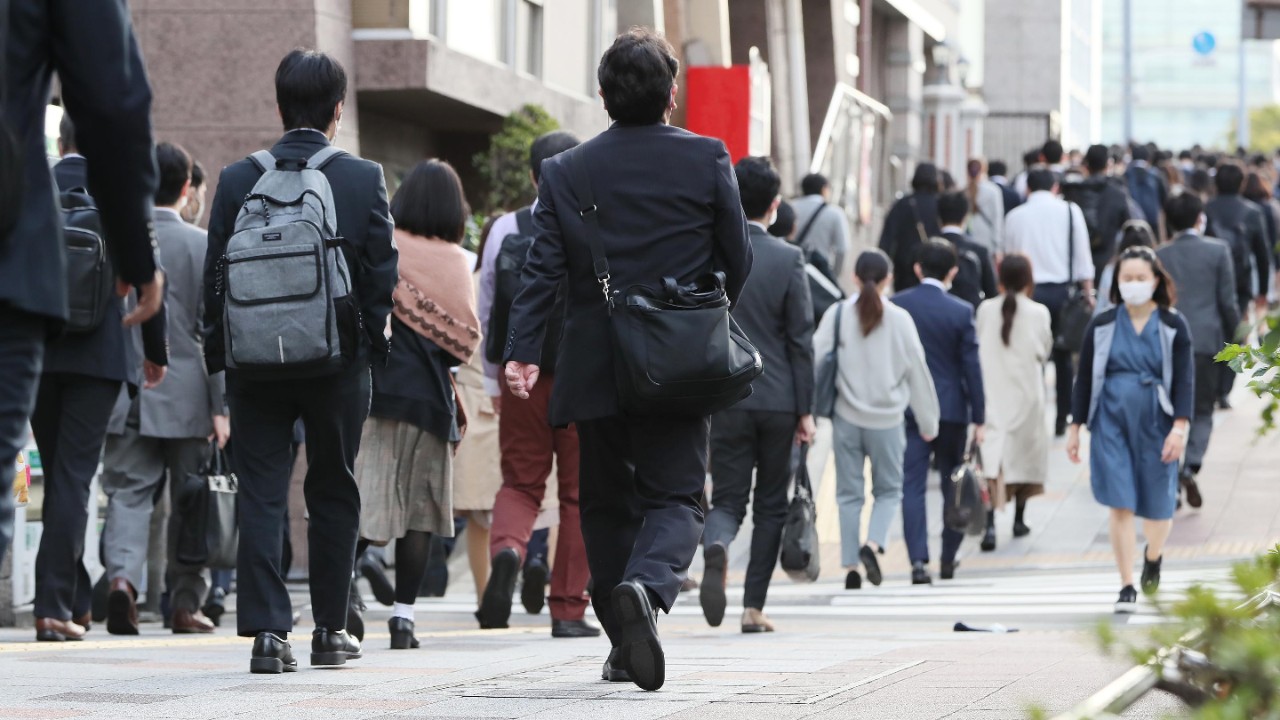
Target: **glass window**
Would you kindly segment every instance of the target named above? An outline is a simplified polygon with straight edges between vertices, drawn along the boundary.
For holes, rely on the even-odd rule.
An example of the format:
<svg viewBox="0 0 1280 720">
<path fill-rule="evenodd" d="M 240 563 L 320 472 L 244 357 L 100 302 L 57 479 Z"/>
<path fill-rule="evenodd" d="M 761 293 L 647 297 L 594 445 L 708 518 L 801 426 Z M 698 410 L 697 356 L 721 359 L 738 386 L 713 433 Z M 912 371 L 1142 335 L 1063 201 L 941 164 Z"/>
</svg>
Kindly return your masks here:
<svg viewBox="0 0 1280 720">
<path fill-rule="evenodd" d="M 543 2 L 539 0 L 520 0 L 517 13 L 516 57 L 518 61 L 517 67 L 520 71 L 536 77 L 541 77 L 543 70 Z"/>
</svg>

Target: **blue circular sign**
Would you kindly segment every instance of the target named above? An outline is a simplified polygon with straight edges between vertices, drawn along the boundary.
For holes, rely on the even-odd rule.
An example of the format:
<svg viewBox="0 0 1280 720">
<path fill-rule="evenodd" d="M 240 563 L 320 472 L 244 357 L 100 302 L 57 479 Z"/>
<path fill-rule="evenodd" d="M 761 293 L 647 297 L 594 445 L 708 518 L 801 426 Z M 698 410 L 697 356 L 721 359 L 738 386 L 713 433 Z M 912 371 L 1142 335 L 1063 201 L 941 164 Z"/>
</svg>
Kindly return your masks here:
<svg viewBox="0 0 1280 720">
<path fill-rule="evenodd" d="M 1212 53 L 1216 47 L 1216 39 L 1214 35 L 1206 30 L 1196 34 L 1193 38 L 1192 44 L 1195 51 L 1198 55 L 1206 56 Z"/>
</svg>

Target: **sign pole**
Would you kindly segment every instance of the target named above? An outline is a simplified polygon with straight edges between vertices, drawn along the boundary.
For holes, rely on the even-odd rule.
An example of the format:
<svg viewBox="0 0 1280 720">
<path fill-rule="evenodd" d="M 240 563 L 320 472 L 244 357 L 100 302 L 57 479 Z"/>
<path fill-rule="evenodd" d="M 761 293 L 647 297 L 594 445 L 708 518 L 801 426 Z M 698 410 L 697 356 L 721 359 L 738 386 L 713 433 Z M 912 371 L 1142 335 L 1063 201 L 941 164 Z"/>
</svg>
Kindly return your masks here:
<svg viewBox="0 0 1280 720">
<path fill-rule="evenodd" d="M 1123 80 L 1122 84 L 1123 98 L 1123 121 L 1124 143 L 1128 144 L 1134 141 L 1134 134 L 1133 65 L 1132 3 L 1132 0 L 1123 0 L 1122 17 L 1123 33 Z"/>
</svg>

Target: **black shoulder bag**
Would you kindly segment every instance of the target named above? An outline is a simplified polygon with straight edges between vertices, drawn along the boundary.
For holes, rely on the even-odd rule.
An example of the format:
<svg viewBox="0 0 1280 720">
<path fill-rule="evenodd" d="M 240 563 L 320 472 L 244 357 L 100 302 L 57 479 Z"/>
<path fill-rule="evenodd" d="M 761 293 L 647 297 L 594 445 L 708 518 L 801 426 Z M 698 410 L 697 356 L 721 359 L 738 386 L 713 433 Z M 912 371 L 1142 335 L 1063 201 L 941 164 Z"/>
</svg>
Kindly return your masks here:
<svg viewBox="0 0 1280 720">
<path fill-rule="evenodd" d="M 581 146 L 570 151 L 567 160 L 597 279 L 600 284 L 609 315 L 613 349 L 616 384 L 622 412 L 635 416 L 707 416 L 731 406 L 752 394 L 751 382 L 764 370 L 760 354 L 731 317 L 723 272 L 709 273 L 682 287 L 675 278 L 663 277 L 659 288 L 635 284 L 623 293 L 610 289 L 611 275 L 600 234 L 597 208 Z"/>
<path fill-rule="evenodd" d="M 1068 299 L 1061 309 L 1055 345 L 1056 349 L 1078 353 L 1082 347 L 1085 333 L 1092 318 L 1092 308 L 1088 299 L 1075 281 L 1074 272 L 1074 216 L 1072 203 L 1067 203 L 1069 220 L 1068 227 L 1068 276 L 1069 294 Z"/>
<path fill-rule="evenodd" d="M 814 495 L 807 469 L 808 444 L 801 447 L 794 477 L 794 492 L 783 528 L 780 546 L 779 563 L 791 579 L 796 582 L 812 582 L 817 580 L 820 573 L 820 546 L 816 525 L 816 513 Z"/>
</svg>

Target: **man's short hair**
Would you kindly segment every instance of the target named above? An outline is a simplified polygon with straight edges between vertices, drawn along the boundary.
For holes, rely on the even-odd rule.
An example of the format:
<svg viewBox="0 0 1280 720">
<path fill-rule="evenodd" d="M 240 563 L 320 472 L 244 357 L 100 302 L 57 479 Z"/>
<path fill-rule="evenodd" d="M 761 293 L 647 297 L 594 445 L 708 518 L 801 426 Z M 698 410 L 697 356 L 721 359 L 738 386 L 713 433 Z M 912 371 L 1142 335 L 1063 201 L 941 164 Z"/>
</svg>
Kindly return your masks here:
<svg viewBox="0 0 1280 720">
<path fill-rule="evenodd" d="M 191 177 L 192 160 L 189 154 L 181 146 L 163 141 L 156 146 L 155 153 L 158 172 L 158 182 L 154 200 L 156 206 L 166 207 L 175 205 L 181 197 L 183 189 Z"/>
<path fill-rule="evenodd" d="M 679 70 L 679 64 L 672 47 L 662 36 L 646 28 L 634 28 L 620 35 L 602 57 L 598 69 L 598 80 L 607 112 L 614 121 L 630 124 L 654 124 L 660 122 L 670 104 L 670 94 Z"/>
<path fill-rule="evenodd" d="M 734 166 L 743 210 L 748 219 L 758 219 L 764 217 L 769 211 L 774 200 L 778 195 L 781 185 L 780 177 L 768 157 L 747 156 L 742 159 Z"/>
<path fill-rule="evenodd" d="M 1236 195 L 1240 193 L 1244 183 L 1245 178 L 1243 170 L 1240 166 L 1234 163 L 1224 163 L 1218 169 L 1213 179 L 1220 195 Z"/>
<path fill-rule="evenodd" d="M 1151 162 L 1151 149 L 1145 145 L 1139 144 L 1135 144 L 1131 149 L 1131 158 L 1135 161 Z"/>
<path fill-rule="evenodd" d="M 69 113 L 64 111 L 59 126 L 59 138 L 63 152 L 69 153 L 78 151 L 75 127 Z"/>
<path fill-rule="evenodd" d="M 931 163 L 920 163 L 915 169 L 911 183 L 911 186 L 914 192 L 935 193 L 939 191 L 940 185 L 940 181 L 939 172 L 937 166 Z"/>
<path fill-rule="evenodd" d="M 805 176 L 801 182 L 801 191 L 803 195 L 817 195 L 822 193 L 830 184 L 826 177 L 818 173 L 812 173 Z"/>
<path fill-rule="evenodd" d="M 1179 152 L 1178 158 L 1180 161 L 1193 160 L 1193 156 L 1190 150 L 1183 150 Z"/>
<path fill-rule="evenodd" d="M 949 192 L 939 196 L 937 203 L 938 219 L 942 225 L 961 225 L 970 211 L 968 199 L 963 192 Z"/>
<path fill-rule="evenodd" d="M 993 160 L 988 163 L 988 177 L 1003 177 L 1007 176 L 1008 168 L 1007 163 L 1002 160 Z"/>
<path fill-rule="evenodd" d="M 1204 205 L 1200 198 L 1193 192 L 1185 192 L 1167 199 L 1164 207 L 1167 223 L 1172 232 L 1182 232 L 1195 227 L 1204 209 Z"/>
<path fill-rule="evenodd" d="M 1051 191 L 1058 182 L 1055 174 L 1050 170 L 1046 168 L 1039 168 L 1029 171 L 1027 178 L 1028 192 L 1045 191 Z"/>
<path fill-rule="evenodd" d="M 1105 145 L 1096 144 L 1089 147 L 1084 156 L 1084 163 L 1089 172 L 1095 175 L 1105 173 L 1110 159 L 1110 151 Z"/>
<path fill-rule="evenodd" d="M 1027 168 L 1032 168 L 1040 163 L 1041 152 L 1041 148 L 1034 148 L 1024 153 L 1023 158 L 1024 166 Z"/>
<path fill-rule="evenodd" d="M 779 205 L 775 222 L 768 229 L 769 234 L 775 237 L 785 240 L 790 240 L 790 237 L 796 228 L 796 214 L 793 207 L 789 203 L 784 200 Z"/>
<path fill-rule="evenodd" d="M 1041 148 L 1041 154 L 1047 164 L 1057 164 L 1061 163 L 1064 152 L 1063 145 L 1058 140 L 1052 139 L 1048 139 Z"/>
<path fill-rule="evenodd" d="M 535 182 L 540 182 L 541 169 L 543 161 L 575 147 L 581 143 L 578 137 L 567 131 L 552 131 L 541 136 L 534 140 L 530 147 L 530 166 Z"/>
<path fill-rule="evenodd" d="M 325 131 L 335 119 L 336 105 L 345 99 L 347 88 L 347 76 L 341 64 L 329 55 L 320 51 L 297 49 L 285 56 L 279 65 L 275 76 L 276 98 L 285 130 L 308 128 Z"/>
<path fill-rule="evenodd" d="M 952 243 L 944 239 L 934 237 L 923 243 L 919 248 L 917 261 L 925 278 L 929 278 L 941 281 L 956 267 L 958 262 L 956 250 Z"/>
<path fill-rule="evenodd" d="M 197 189 L 203 186 L 205 181 L 205 171 L 202 165 L 199 161 L 193 159 L 191 171 L 191 185 L 192 189 Z"/>
</svg>

